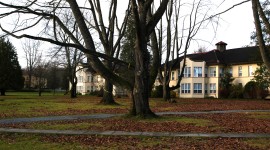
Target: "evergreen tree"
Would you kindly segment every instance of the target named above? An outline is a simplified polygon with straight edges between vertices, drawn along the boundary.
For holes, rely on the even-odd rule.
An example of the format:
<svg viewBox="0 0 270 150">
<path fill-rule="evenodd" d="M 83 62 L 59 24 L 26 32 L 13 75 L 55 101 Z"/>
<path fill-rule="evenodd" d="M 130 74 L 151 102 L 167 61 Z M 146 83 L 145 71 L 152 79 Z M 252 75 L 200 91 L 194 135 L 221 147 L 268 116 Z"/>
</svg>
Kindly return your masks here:
<svg viewBox="0 0 270 150">
<path fill-rule="evenodd" d="M 228 98 L 230 94 L 233 80 L 235 79 L 233 78 L 231 73 L 227 70 L 226 69 L 223 75 L 220 80 L 220 96 L 223 98 Z"/>
<path fill-rule="evenodd" d="M 270 11 L 269 6 L 270 8 L 270 4 L 269 0 L 265 0 L 261 5 L 267 19 L 269 20 L 270 16 Z M 262 31 L 263 38 L 266 44 L 269 45 L 270 43 L 270 37 L 268 33 L 267 34 L 267 29 L 265 25 L 266 24 L 261 23 Z M 251 43 L 255 45 L 258 45 L 257 34 L 256 36 L 256 31 L 254 31 L 251 33 L 250 40 L 251 38 Z"/>
<path fill-rule="evenodd" d="M 23 88 L 24 82 L 23 76 L 22 75 L 22 71 L 18 61 L 17 54 L 14 46 L 8 41 L 10 40 L 5 40 L 4 38 L 0 38 L 0 87 L 1 95 L 5 95 L 5 91 L 10 89 L 17 90 Z"/>
<path fill-rule="evenodd" d="M 252 80 L 256 82 L 259 88 L 262 90 L 268 89 L 270 84 L 270 73 L 267 68 L 264 64 L 260 64 L 259 66 L 254 73 L 254 78 Z"/>
<path fill-rule="evenodd" d="M 136 36 L 135 37 L 136 31 L 134 24 L 134 17 L 132 12 L 128 18 L 128 20 L 127 25 L 123 40 L 122 45 L 122 50 L 120 54 L 120 59 L 130 64 L 130 66 L 135 66 L 135 60 L 134 51 Z M 119 72 L 120 75 L 127 80 L 133 81 L 134 79 L 134 70 L 132 69 L 128 69 L 130 70 L 123 70 Z"/>
<path fill-rule="evenodd" d="M 122 43 L 123 44 L 122 49 L 120 56 L 120 59 L 131 64 L 131 65 L 135 65 L 134 52 L 135 42 L 136 38 L 135 33 L 136 35 L 136 31 L 134 23 L 134 18 L 132 14 L 131 14 L 128 19 L 128 21 L 126 31 L 124 37 L 124 39 Z"/>
</svg>

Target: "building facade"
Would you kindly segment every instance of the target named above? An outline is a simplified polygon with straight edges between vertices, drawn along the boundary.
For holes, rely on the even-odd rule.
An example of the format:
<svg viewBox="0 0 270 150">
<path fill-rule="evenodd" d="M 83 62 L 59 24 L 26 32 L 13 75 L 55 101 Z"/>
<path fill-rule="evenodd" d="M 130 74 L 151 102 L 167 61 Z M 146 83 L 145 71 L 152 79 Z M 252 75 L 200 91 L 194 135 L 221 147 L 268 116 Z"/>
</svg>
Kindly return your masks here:
<svg viewBox="0 0 270 150">
<path fill-rule="evenodd" d="M 103 88 L 105 81 L 105 79 L 101 77 L 101 76 L 91 69 L 86 65 L 82 63 L 77 66 L 76 76 L 77 78 L 77 93 L 81 93 L 83 95 L 90 94 L 91 92 L 98 91 Z M 120 87 L 114 86 L 113 87 L 113 95 L 116 96 L 122 96 L 127 95 L 127 90 L 124 89 Z"/>
<path fill-rule="evenodd" d="M 259 67 L 258 64 L 262 62 L 259 52 L 258 47 L 248 47 L 226 50 L 226 46 L 227 44 L 223 42 L 216 43 L 217 49 L 207 52 L 203 53 L 191 54 L 187 55 L 185 64 L 183 64 L 183 58 L 180 58 L 180 68 L 172 71 L 171 77 L 171 81 L 170 85 L 176 85 L 179 74 L 179 70 L 185 65 L 184 73 L 183 77 L 181 81 L 180 87 L 177 92 L 181 98 L 199 98 L 212 97 L 219 98 L 220 80 L 224 73 L 226 71 L 230 73 L 234 79 L 232 84 L 239 84 L 243 86 L 253 78 L 253 74 L 255 70 Z"/>
<path fill-rule="evenodd" d="M 185 65 L 183 77 L 180 84 L 180 88 L 175 91 L 180 98 L 201 98 L 210 97 L 219 98 L 220 80 L 224 73 L 226 71 L 230 73 L 234 79 L 232 84 L 245 86 L 253 78 L 253 74 L 258 67 L 258 64 L 262 62 L 258 47 L 247 47 L 232 49 L 226 49 L 227 44 L 222 41 L 216 44 L 216 49 L 208 52 L 189 54 L 186 56 L 186 60 L 185 64 L 182 56 L 177 60 L 178 64 L 176 68 L 172 68 L 170 86 L 176 85 L 180 74 L 180 69 Z M 78 80 L 77 87 L 77 91 L 83 95 L 94 91 L 99 90 L 103 87 L 105 80 L 99 75 L 95 73 L 88 68 L 83 68 L 82 64 L 78 66 L 76 75 Z M 127 90 L 119 87 L 114 86 L 113 91 L 113 95 L 127 95 Z M 156 86 L 160 84 L 158 80 L 156 80 L 155 85 Z"/>
</svg>

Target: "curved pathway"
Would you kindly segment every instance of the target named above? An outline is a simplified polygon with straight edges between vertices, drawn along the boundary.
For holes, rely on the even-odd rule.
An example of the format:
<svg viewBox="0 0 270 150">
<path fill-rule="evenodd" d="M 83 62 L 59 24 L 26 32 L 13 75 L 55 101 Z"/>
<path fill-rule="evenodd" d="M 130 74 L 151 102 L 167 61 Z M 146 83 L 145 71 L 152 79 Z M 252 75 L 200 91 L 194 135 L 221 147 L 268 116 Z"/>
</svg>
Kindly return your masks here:
<svg viewBox="0 0 270 150">
<path fill-rule="evenodd" d="M 270 138 L 270 134 L 246 133 L 185 133 L 163 132 L 137 132 L 115 131 L 100 131 L 78 130 L 46 130 L 26 129 L 4 128 L 0 128 L 0 132 L 26 133 L 52 134 L 85 135 L 109 135 L 118 136 L 122 135 L 131 136 L 156 136 L 185 137 L 220 137 L 233 138 L 231 137 L 238 138 Z M 91 115 L 83 115 L 61 116 L 52 116 L 44 117 L 24 118 L 20 118 L 4 119 L 0 120 L 0 124 L 25 123 L 28 122 L 51 121 L 71 120 L 82 119 L 95 119 L 99 118 L 100 119 L 124 115 L 122 114 L 93 114 Z M 161 115 L 165 115 L 172 114 L 177 115 L 200 114 L 208 114 L 233 113 L 237 113 L 260 112 L 270 112 L 270 110 L 227 110 L 223 111 L 209 111 L 187 112 L 160 112 L 155 114 Z"/>
</svg>

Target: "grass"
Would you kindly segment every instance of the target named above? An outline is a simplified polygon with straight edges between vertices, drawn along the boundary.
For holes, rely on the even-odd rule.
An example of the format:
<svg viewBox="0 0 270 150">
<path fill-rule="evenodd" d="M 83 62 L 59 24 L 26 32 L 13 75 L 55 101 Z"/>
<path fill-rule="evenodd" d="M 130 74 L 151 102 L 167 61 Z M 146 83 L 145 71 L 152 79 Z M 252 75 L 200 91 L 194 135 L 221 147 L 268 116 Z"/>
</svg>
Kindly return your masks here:
<svg viewBox="0 0 270 150">
<path fill-rule="evenodd" d="M 266 139 L 262 138 L 260 139 L 252 139 L 244 140 L 245 143 L 250 146 L 254 147 L 258 149 L 269 149 L 270 147 L 269 139 Z"/>
<path fill-rule="evenodd" d="M 254 113 L 249 113 L 250 117 L 249 115 L 250 118 L 261 119 L 270 119 L 270 112 L 252 112 Z"/>
<path fill-rule="evenodd" d="M 70 99 L 69 96 L 51 95 L 45 95 L 40 97 L 36 95 L 25 95 L 23 94 L 19 96 L 16 94 L 11 95 L 5 96 L 0 97 L 0 114 L 5 114 L 0 117 L 1 118 L 24 117 L 38 116 L 57 115 L 65 114 L 66 113 L 70 115 L 73 114 L 81 114 L 85 111 L 91 111 L 92 113 L 98 110 L 113 109 L 117 109 L 119 108 L 128 110 L 129 106 L 129 101 L 124 99 L 118 100 L 119 105 L 98 105 L 101 98 L 97 97 L 89 96 L 79 96 L 75 99 Z"/>
<path fill-rule="evenodd" d="M 203 145 L 212 140 L 216 140 L 217 139 L 197 138 L 180 138 L 158 137 L 153 137 L 113 136 L 84 136 L 81 141 L 77 140 L 80 136 L 75 136 L 47 134 L 42 135 L 36 134 L 0 133 L 0 149 L 58 149 L 109 149 L 134 149 L 134 147 L 138 149 L 165 148 L 169 149 L 171 148 L 180 141 L 186 145 L 192 145 L 195 147 L 199 145 Z M 58 93 L 54 95 L 51 93 L 43 93 L 41 97 L 34 93 L 29 92 L 25 93 L 16 92 L 12 93 L 7 92 L 7 96 L 0 96 L 0 118 L 26 117 L 56 115 L 84 115 L 94 113 L 127 113 L 130 107 L 130 101 L 126 98 L 115 99 L 121 105 L 100 105 L 98 104 L 101 98 L 92 96 L 79 96 L 75 99 L 70 99 L 69 96 Z M 185 109 L 188 105 L 193 110 L 197 110 L 193 108 L 198 106 L 198 111 L 205 104 L 205 111 L 212 102 L 219 106 L 224 101 L 214 100 L 199 100 L 197 101 L 193 99 L 189 100 L 180 100 L 175 104 L 171 104 L 160 99 L 150 99 L 150 107 L 156 111 L 169 111 L 174 110 L 179 107 L 184 107 L 184 111 L 190 111 Z M 93 126 L 98 128 L 107 124 L 103 122 L 99 122 L 83 121 L 81 122 L 51 122 L 45 123 L 39 122 L 35 123 L 31 123 L 31 128 L 38 129 L 49 129 L 66 130 L 79 129 L 83 130 Z M 222 128 L 210 120 L 190 117 L 176 116 L 164 116 L 159 118 L 139 120 L 134 120 L 140 122 L 158 123 L 169 122 L 180 122 L 184 124 L 189 124 L 193 126 L 212 128 Z M 259 138 L 251 139 L 236 139 L 242 143 L 258 149 L 270 149 L 269 139 L 263 139 Z M 260 113 L 250 113 L 250 118 L 263 119 L 270 119 L 270 112 L 262 112 Z M 48 140 L 45 138 L 50 138 L 56 136 L 55 140 Z M 117 118 L 120 119 L 137 119 L 135 118 Z M 262 102 L 262 106 L 265 106 L 266 102 Z M 226 100 L 225 102 L 229 104 L 232 104 Z M 186 149 L 192 149 L 190 147 Z"/>
<path fill-rule="evenodd" d="M 200 127 L 219 128 L 221 127 L 219 126 L 218 126 L 210 120 L 194 118 L 190 117 L 191 118 L 185 117 L 181 117 L 163 116 L 165 117 L 161 117 L 152 119 L 145 119 L 143 120 L 131 118 L 115 117 L 110 119 L 119 124 L 114 124 L 108 123 L 106 122 L 111 122 L 109 118 L 109 120 L 100 119 L 96 119 L 90 120 L 92 119 L 73 121 L 58 121 L 40 122 L 28 123 L 26 127 L 29 128 L 33 129 L 52 130 L 103 130 L 107 128 L 114 127 L 118 127 L 123 128 L 124 131 L 126 127 L 130 127 L 132 129 L 132 122 L 134 122 L 133 124 L 138 123 L 160 123 L 169 123 L 178 122 L 182 124 L 188 124 L 192 126 Z M 122 123 L 126 121 L 131 122 L 131 123 L 124 126 L 123 125 Z"/>
<path fill-rule="evenodd" d="M 143 122 L 154 122 L 158 123 L 163 122 L 179 122 L 189 124 L 191 124 L 195 126 L 205 127 L 213 124 L 210 120 L 204 119 L 193 118 L 185 117 L 169 116 L 163 116 L 161 117 L 148 119 L 140 120 L 138 121 Z"/>
<path fill-rule="evenodd" d="M 48 142 L 44 142 L 41 137 L 41 136 L 34 134 L 23 134 L 11 133 L 13 134 L 2 134 L 2 136 L 0 139 L 0 149 L 7 150 L 26 150 L 30 149 L 49 150 L 47 149 L 54 150 L 75 149 L 81 148 L 80 144 L 70 143 L 66 143 L 64 144 L 60 143 Z"/>
<path fill-rule="evenodd" d="M 100 123 L 81 122 L 79 123 L 66 123 L 58 122 L 60 123 L 55 122 L 53 123 L 45 123 L 47 124 L 41 123 L 35 123 L 31 124 L 31 128 L 36 129 L 40 129 L 49 130 L 47 129 L 54 130 L 85 130 L 89 128 L 91 126 L 96 127 L 100 127 L 104 126 Z"/>
</svg>

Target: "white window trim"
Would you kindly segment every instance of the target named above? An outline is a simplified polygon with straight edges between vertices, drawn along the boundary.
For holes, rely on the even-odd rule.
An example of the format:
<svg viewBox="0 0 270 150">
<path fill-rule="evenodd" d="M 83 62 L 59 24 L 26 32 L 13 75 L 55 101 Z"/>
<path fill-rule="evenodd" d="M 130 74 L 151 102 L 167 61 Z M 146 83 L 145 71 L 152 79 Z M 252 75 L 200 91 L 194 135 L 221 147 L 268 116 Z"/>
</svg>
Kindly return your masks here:
<svg viewBox="0 0 270 150">
<path fill-rule="evenodd" d="M 216 92 L 216 83 L 210 83 L 209 85 L 210 89 L 209 93 L 211 94 L 215 94 Z"/>
<path fill-rule="evenodd" d="M 190 83 L 182 83 L 181 86 L 181 93 L 184 94 L 190 94 Z"/>
<path fill-rule="evenodd" d="M 216 67 L 209 67 L 209 72 L 210 70 L 209 77 L 216 77 Z"/>
<path fill-rule="evenodd" d="M 194 73 L 193 71 L 193 77 L 202 77 L 202 67 L 194 67 L 193 69 Z M 195 70 L 197 70 L 198 71 L 196 75 Z"/>
<path fill-rule="evenodd" d="M 202 94 L 202 83 L 194 83 L 193 86 L 193 93 L 196 94 Z"/>
</svg>

